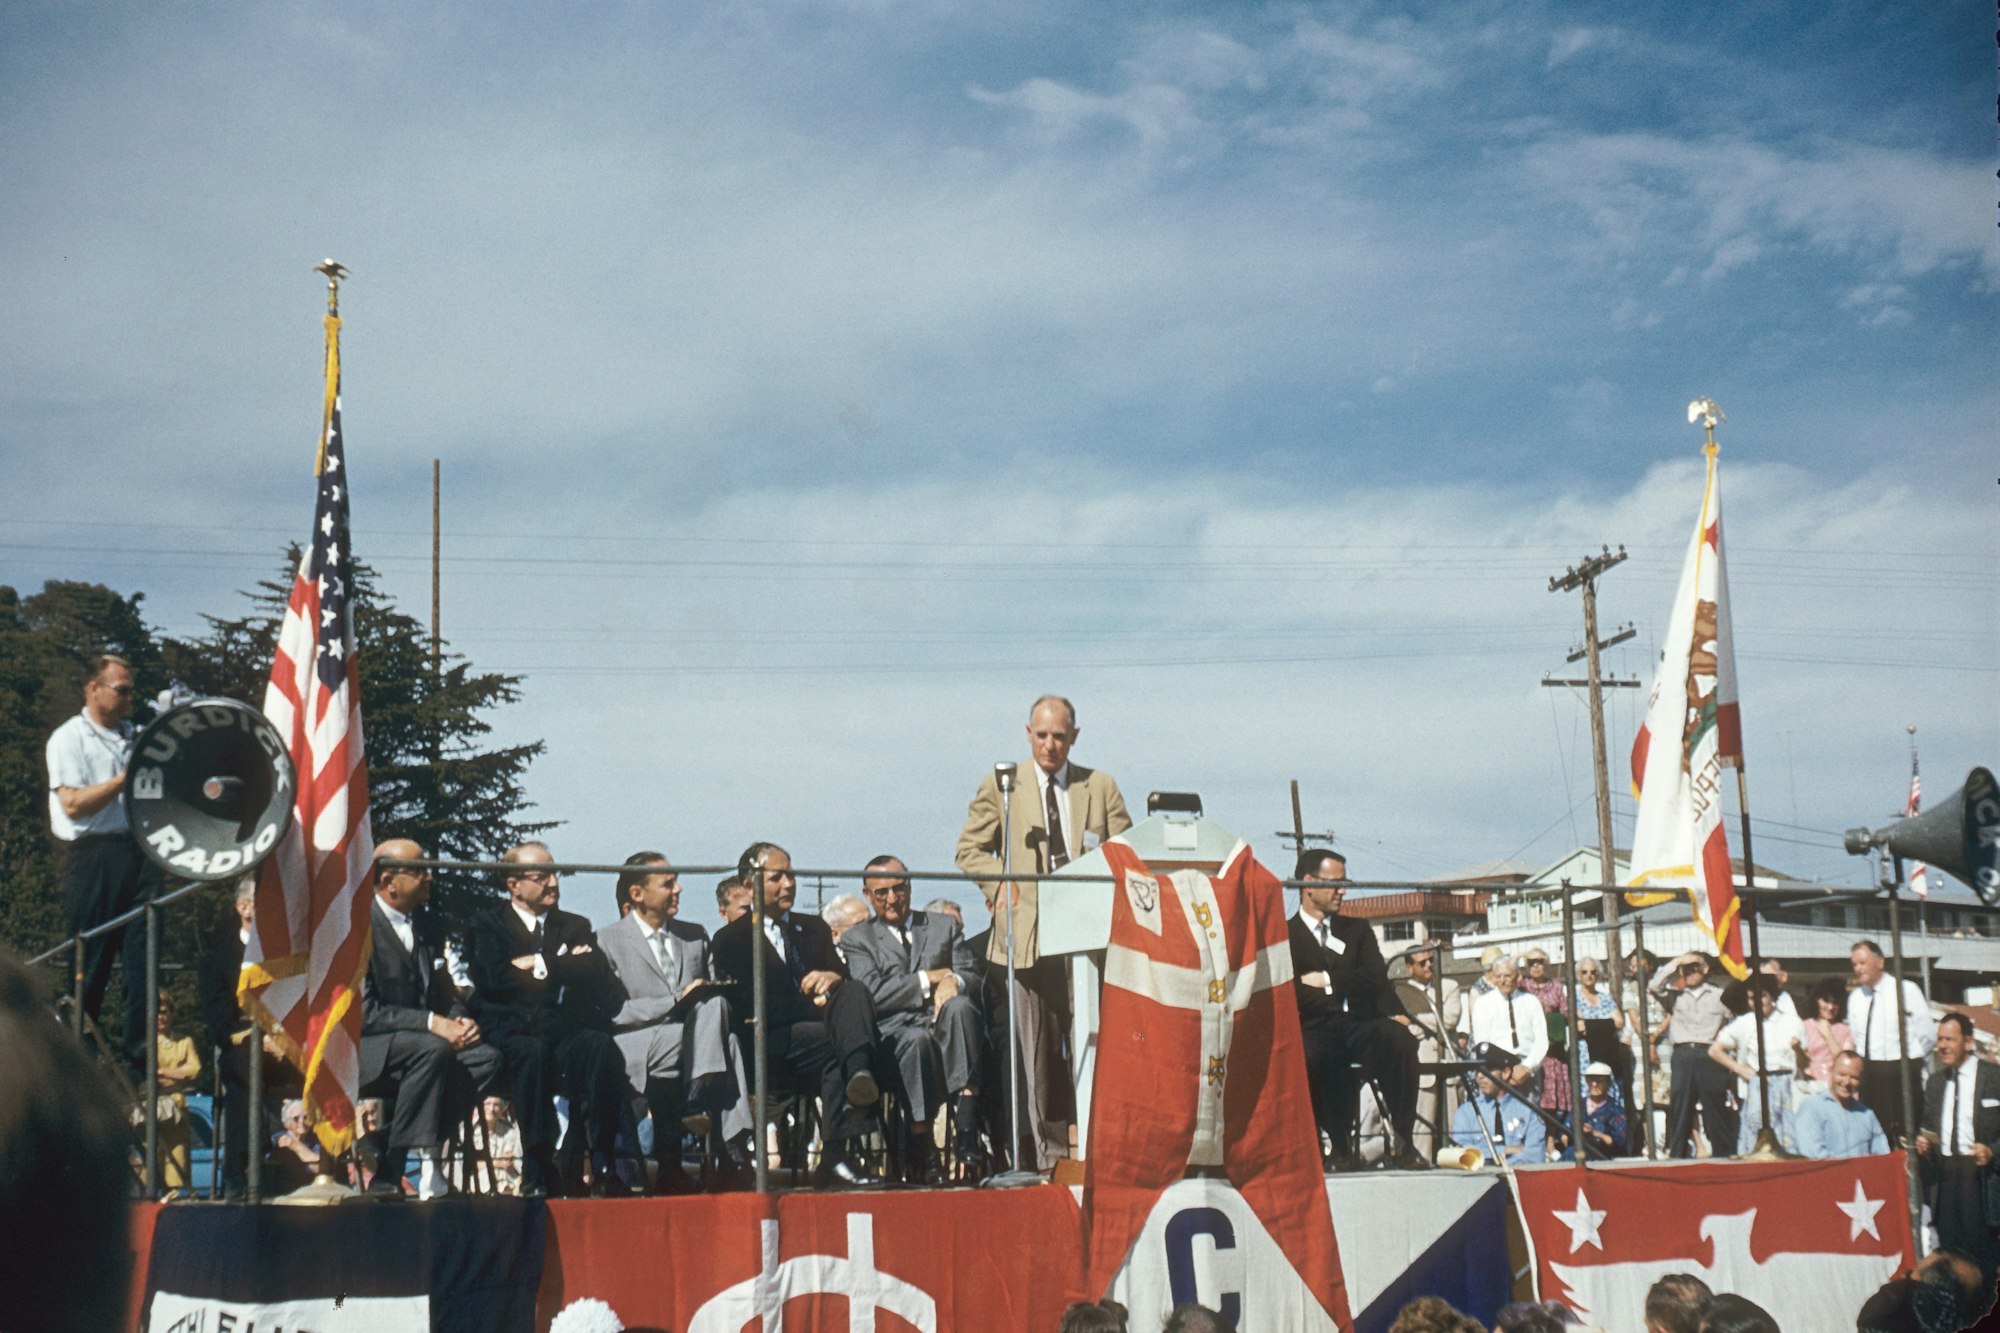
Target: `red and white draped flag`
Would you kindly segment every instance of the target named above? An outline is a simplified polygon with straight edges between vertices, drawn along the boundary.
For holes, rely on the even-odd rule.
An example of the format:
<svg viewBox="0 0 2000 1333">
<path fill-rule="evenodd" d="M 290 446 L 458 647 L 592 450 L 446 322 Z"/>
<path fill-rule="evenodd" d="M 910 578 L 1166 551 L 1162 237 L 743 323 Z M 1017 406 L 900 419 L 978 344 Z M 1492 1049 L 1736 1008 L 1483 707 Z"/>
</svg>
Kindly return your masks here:
<svg viewBox="0 0 2000 1333">
<path fill-rule="evenodd" d="M 1921 789 L 1917 755 L 1913 741 L 1911 750 L 1912 770 L 1909 792 L 1904 813 L 1905 817 L 1911 817 L 1920 813 Z M 1908 883 L 1914 894 L 1921 899 L 1927 899 L 1928 891 L 1927 866 L 1921 862 L 1912 862 L 1908 872 Z"/>
<path fill-rule="evenodd" d="M 1715 1291 L 1736 1293 L 1767 1309 L 1781 1328 L 1818 1330 L 1853 1327 L 1856 1311 L 1881 1285 L 1915 1260 L 1902 1153 L 1816 1161 L 1744 1162 L 1522 1170 L 1512 1178 L 1531 1246 L 1539 1297 L 1564 1302 L 1591 1324 L 1610 1330 L 1641 1329 L 1647 1290 L 1668 1273 L 1693 1273 Z"/>
<path fill-rule="evenodd" d="M 1722 814 L 1721 768 L 1742 763 L 1742 744 L 1727 585 L 1723 556 L 1722 519 L 1715 446 L 1709 445 L 1704 495 L 1668 623 L 1645 719 L 1632 749 L 1633 788 L 1639 805 L 1626 884 L 1682 888 L 1689 892 L 1695 921 L 1709 937 L 1723 966 L 1736 978 L 1747 976 L 1739 917 L 1740 901 L 1733 877 Z"/>
<path fill-rule="evenodd" d="M 263 710 L 284 738 L 298 776 L 293 821 L 259 872 L 255 917 L 239 983 L 239 999 L 304 1074 L 304 1098 L 319 1141 L 331 1151 L 343 1151 L 353 1140 L 361 1016 L 360 993 L 370 947 L 369 896 L 363 888 L 373 853 L 353 625 L 348 492 L 340 418 L 337 314 L 326 316 L 326 391 L 314 527 L 291 590 Z"/>
<path fill-rule="evenodd" d="M 1087 1292 L 1106 1293 L 1164 1190 L 1196 1167 L 1220 1170 L 1285 1256 L 1296 1282 L 1255 1284 L 1256 1310 L 1241 1310 L 1242 1327 L 1352 1329 L 1306 1079 L 1281 884 L 1240 841 L 1215 877 L 1191 870 L 1155 875 L 1123 838 L 1102 845 L 1114 881 L 1112 922 L 1105 963 L 1083 1199 Z"/>
</svg>

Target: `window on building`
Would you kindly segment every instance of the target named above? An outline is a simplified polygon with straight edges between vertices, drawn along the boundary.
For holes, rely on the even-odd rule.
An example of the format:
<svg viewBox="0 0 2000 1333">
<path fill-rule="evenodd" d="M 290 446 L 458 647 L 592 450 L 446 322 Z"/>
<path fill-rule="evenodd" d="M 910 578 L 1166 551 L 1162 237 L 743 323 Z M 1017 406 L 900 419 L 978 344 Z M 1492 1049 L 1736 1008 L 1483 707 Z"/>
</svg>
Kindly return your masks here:
<svg viewBox="0 0 2000 1333">
<path fill-rule="evenodd" d="M 1415 939 L 1415 921 L 1405 919 L 1385 922 L 1383 926 L 1383 937 L 1385 941 L 1402 941 Z"/>
</svg>

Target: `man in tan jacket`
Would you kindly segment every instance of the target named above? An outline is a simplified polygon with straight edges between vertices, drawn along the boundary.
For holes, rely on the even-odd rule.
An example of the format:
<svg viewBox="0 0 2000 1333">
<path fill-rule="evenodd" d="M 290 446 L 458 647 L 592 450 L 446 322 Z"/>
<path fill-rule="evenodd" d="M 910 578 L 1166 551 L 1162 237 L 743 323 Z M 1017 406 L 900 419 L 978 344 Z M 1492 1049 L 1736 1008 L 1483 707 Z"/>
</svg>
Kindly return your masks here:
<svg viewBox="0 0 2000 1333">
<path fill-rule="evenodd" d="M 1006 886 L 991 878 L 979 885 L 995 915 L 987 946 L 987 1009 L 992 1049 L 998 1053 L 1002 1072 L 997 1087 L 1008 1088 L 1006 1016 L 1007 919 L 1000 912 L 1011 904 L 1014 930 L 1015 994 L 1022 1052 L 1022 1166 L 1048 1172 L 1068 1151 L 1073 1098 L 1062 1048 L 1069 1012 L 1067 981 L 1062 959 L 1042 960 L 1038 946 L 1038 884 Z M 1066 699 L 1050 695 L 1034 701 L 1026 728 L 1033 762 L 1020 768 L 1008 809 L 1012 868 L 1020 873 L 1051 874 L 1095 845 L 1130 828 L 1133 823 L 1115 781 L 1108 774 L 1068 762 L 1078 731 L 1074 706 Z M 957 848 L 956 863 L 966 874 L 1001 875 L 1002 797 L 995 774 L 988 772 L 972 799 Z"/>
</svg>

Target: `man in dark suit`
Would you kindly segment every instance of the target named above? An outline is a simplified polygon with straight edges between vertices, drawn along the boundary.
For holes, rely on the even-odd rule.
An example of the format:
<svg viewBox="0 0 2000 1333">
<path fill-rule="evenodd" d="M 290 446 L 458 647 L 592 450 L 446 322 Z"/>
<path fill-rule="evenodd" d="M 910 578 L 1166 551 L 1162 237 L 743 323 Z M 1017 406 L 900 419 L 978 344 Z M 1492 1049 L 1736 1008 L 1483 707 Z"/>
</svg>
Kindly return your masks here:
<svg viewBox="0 0 2000 1333">
<path fill-rule="evenodd" d="M 1395 1140 L 1393 1161 L 1408 1168 L 1426 1164 L 1411 1148 L 1418 1080 L 1417 1041 L 1393 1016 L 1400 1011 L 1378 943 L 1367 923 L 1338 913 L 1348 872 L 1344 856 L 1326 849 L 1307 849 L 1299 855 L 1294 877 L 1302 882 L 1300 908 L 1289 924 L 1289 941 L 1315 1119 L 1328 1136 L 1336 1165 L 1355 1165 L 1354 1134 L 1362 1079 L 1371 1077 L 1379 1087 Z"/>
<path fill-rule="evenodd" d="M 502 1052 L 522 1140 L 524 1193 L 581 1192 L 587 1153 L 592 1194 L 629 1194 L 611 1166 L 624 1104 L 625 1087 L 621 1057 L 606 1030 L 615 1002 L 615 981 L 586 918 L 559 909 L 560 879 L 546 844 L 529 841 L 506 851 L 502 859 L 516 867 L 504 877 L 510 900 L 472 919 L 467 928 L 469 966 L 475 989 L 475 1014 L 486 1041 Z M 570 1121 L 557 1168 L 555 1098 L 559 1093 L 570 1101 Z"/>
<path fill-rule="evenodd" d="M 642 851 L 626 859 L 629 869 L 616 880 L 621 919 L 599 932 L 599 943 L 619 983 L 620 1006 L 611 1022 L 630 1088 L 644 1098 L 653 1118 L 653 1140 L 660 1167 L 655 1193 L 684 1193 L 695 1188 L 679 1160 L 684 1115 L 690 1110 L 718 1124 L 734 1182 L 748 1165 L 752 1132 L 750 1095 L 730 1005 L 720 993 L 697 999 L 677 1017 L 671 1013 L 692 991 L 710 981 L 709 936 L 699 925 L 678 918 L 681 883 L 662 853 Z"/>
<path fill-rule="evenodd" d="M 934 1183 L 939 1176 L 932 1130 L 932 1118 L 948 1097 L 955 1153 L 973 1174 L 979 1174 L 977 1129 L 979 1072 L 983 1061 L 982 1019 L 975 1002 L 975 961 L 957 920 L 911 909 L 911 891 L 906 865 L 894 856 L 878 856 L 866 865 L 862 888 L 875 916 L 849 929 L 840 940 L 853 980 L 871 994 L 882 1041 L 893 1053 L 910 1122 L 910 1175 L 916 1180 Z"/>
<path fill-rule="evenodd" d="M 756 939 L 756 914 L 746 913 L 723 927 L 713 939 L 713 964 L 717 975 L 746 984 L 754 980 L 752 947 L 764 949 L 767 968 L 767 1048 L 774 1073 L 783 1069 L 794 1087 L 818 1086 L 823 1137 L 830 1149 L 823 1172 L 829 1185 L 872 1184 L 860 1157 L 858 1140 L 873 1129 L 879 1089 L 870 1065 L 878 1034 L 868 990 L 849 983 L 847 966 L 835 949 L 830 928 L 816 916 L 791 911 L 797 886 L 789 854 L 775 843 L 759 842 L 746 849 L 738 863 L 738 875 L 749 885 L 763 884 L 763 939 Z"/>
<path fill-rule="evenodd" d="M 296 1070 L 283 1059 L 276 1041 L 268 1036 L 256 1040 L 252 1023 L 239 1007 L 237 991 L 248 934 L 254 920 L 256 877 L 248 874 L 238 881 L 233 913 L 199 959 L 197 970 L 198 1002 L 212 1042 L 220 1049 L 219 1065 L 223 1080 L 221 1113 L 224 1145 L 221 1172 L 224 1197 L 233 1200 L 247 1196 L 248 1137 L 254 1133 L 261 1154 L 265 1120 L 260 1111 L 252 1128 L 248 1092 L 250 1051 L 261 1048 L 264 1088 L 267 1095 L 295 1095 L 302 1086 Z"/>
<path fill-rule="evenodd" d="M 381 860 L 424 860 L 426 851 L 412 840 L 392 839 L 376 846 L 371 909 L 372 950 L 362 990 L 363 1012 L 359 1078 L 363 1095 L 395 1095 L 395 1107 L 376 1180 L 386 1194 L 399 1192 L 406 1165 L 414 1164 L 419 1174 L 419 1198 L 439 1197 L 448 1189 L 435 1167 L 444 1124 L 470 1109 L 479 1088 L 499 1074 L 500 1054 L 484 1044 L 478 1025 L 459 1003 L 443 971 L 440 953 L 419 934 L 415 913 L 429 898 L 431 875 L 427 869 L 381 869 Z"/>
<path fill-rule="evenodd" d="M 1996 1240 L 1996 1226 L 2000 1226 L 2000 1178 L 1995 1169 L 1996 1150 L 2000 1150 L 2000 1068 L 1975 1058 L 1972 1025 L 1964 1015 L 1949 1011 L 1939 1025 L 1935 1050 L 1942 1068 L 1925 1089 L 1923 1127 L 1915 1142 L 1930 1197 L 1940 1248 L 1954 1251 L 1979 1266 L 1990 1305 L 2000 1264 L 2000 1240 Z"/>
</svg>

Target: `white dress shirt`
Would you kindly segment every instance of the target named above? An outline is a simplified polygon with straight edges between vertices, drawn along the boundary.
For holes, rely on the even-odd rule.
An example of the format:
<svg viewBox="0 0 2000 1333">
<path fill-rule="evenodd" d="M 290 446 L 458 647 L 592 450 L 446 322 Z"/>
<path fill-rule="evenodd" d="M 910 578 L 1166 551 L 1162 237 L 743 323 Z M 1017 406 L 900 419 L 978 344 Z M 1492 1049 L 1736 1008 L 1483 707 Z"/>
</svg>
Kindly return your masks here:
<svg viewBox="0 0 2000 1333">
<path fill-rule="evenodd" d="M 531 934 L 540 935 L 543 918 L 525 909 L 516 901 L 510 899 L 509 905 Z M 546 961 L 538 949 L 533 957 L 532 975 L 538 980 L 545 980 L 548 976 Z"/>
<path fill-rule="evenodd" d="M 1903 1059 L 1897 1024 L 1898 996 L 1894 978 L 1886 972 L 1873 986 L 1858 986 L 1848 994 L 1847 1018 L 1859 1053 L 1868 1061 L 1893 1061 Z M 1914 1061 L 1926 1058 L 1935 1044 L 1935 1021 L 1921 989 L 1914 981 L 1905 980 L 1900 992 L 1908 1035 L 1908 1056 Z"/>
<path fill-rule="evenodd" d="M 1969 1156 L 1977 1141 L 1973 1127 L 1974 1112 L 1977 1105 L 1976 1088 L 1977 1059 L 1969 1056 L 1950 1074 L 1944 1090 L 1940 1116 L 1941 1150 L 1947 1156 Z"/>
<path fill-rule="evenodd" d="M 398 938 L 408 952 L 414 955 L 415 941 L 412 918 L 407 914 L 392 907 L 384 900 L 378 897 L 377 902 Z"/>
<path fill-rule="evenodd" d="M 1495 988 L 1476 998 L 1470 1008 L 1471 1043 L 1476 1047 L 1483 1043 L 1513 1051 L 1526 1068 L 1537 1071 L 1548 1052 L 1548 1041 L 1546 1013 L 1537 998 L 1517 989 L 1510 998 Z"/>
</svg>

